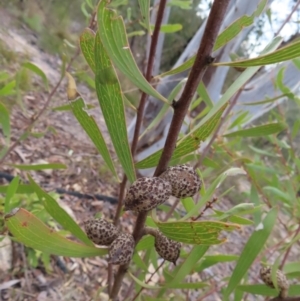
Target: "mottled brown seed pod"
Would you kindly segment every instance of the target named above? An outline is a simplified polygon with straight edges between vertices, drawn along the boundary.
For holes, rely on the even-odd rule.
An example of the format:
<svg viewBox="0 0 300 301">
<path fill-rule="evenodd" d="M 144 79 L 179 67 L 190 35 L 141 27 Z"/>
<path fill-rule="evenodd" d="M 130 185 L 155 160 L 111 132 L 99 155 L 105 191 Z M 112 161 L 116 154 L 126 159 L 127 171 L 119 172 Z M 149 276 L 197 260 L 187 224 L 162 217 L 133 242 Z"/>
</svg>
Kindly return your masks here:
<svg viewBox="0 0 300 301">
<path fill-rule="evenodd" d="M 133 183 L 129 189 L 125 198 L 125 210 L 131 210 L 137 212 L 145 212 L 150 210 L 165 202 L 169 198 L 171 194 L 172 189 L 170 183 L 161 178 L 155 177 L 150 178 L 144 177 L 140 178 Z"/>
<path fill-rule="evenodd" d="M 282 271 L 278 270 L 276 271 L 277 285 L 280 290 L 280 294 L 278 295 L 282 298 L 286 298 L 288 294 L 289 284 L 287 279 L 285 275 Z M 272 288 L 274 288 L 275 287 L 272 280 L 271 273 L 271 268 L 269 267 L 262 267 L 260 270 L 260 276 L 264 283 L 268 286 Z"/>
<path fill-rule="evenodd" d="M 95 244 L 108 246 L 116 239 L 119 234 L 119 232 L 117 228 L 111 223 L 103 219 L 92 219 L 84 222 L 84 225 L 86 233 L 89 239 L 93 241 Z"/>
<path fill-rule="evenodd" d="M 168 238 L 159 231 L 157 230 L 155 234 L 155 248 L 158 254 L 164 259 L 171 262 L 175 265 L 178 258 L 180 254 L 181 243 L 179 242 L 174 241 Z"/>
<path fill-rule="evenodd" d="M 193 168 L 187 165 L 178 165 L 180 166 L 169 167 L 165 172 L 160 175 L 160 178 L 164 179 L 171 183 L 172 189 L 172 195 L 178 198 L 192 197 L 200 190 L 202 183 L 200 178 Z"/>
<path fill-rule="evenodd" d="M 121 233 L 113 242 L 110 247 L 109 256 L 109 262 L 116 265 L 129 263 L 132 257 L 134 250 L 135 244 L 133 236 L 129 234 L 123 233 Z"/>
</svg>

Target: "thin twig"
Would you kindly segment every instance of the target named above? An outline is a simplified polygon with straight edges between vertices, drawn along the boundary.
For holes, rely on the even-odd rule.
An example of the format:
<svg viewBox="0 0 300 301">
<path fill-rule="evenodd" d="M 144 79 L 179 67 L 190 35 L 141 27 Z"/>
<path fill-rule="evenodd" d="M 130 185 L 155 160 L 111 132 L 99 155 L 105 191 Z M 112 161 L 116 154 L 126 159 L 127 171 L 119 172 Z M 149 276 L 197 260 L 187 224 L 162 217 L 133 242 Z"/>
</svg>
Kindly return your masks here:
<svg viewBox="0 0 300 301">
<path fill-rule="evenodd" d="M 146 280 L 146 284 L 147 284 L 151 281 L 153 277 L 163 265 L 165 261 L 164 259 L 162 262 L 151 275 L 147 281 Z M 143 290 L 144 290 L 144 287 L 142 287 L 136 294 L 133 298 L 132 301 L 135 301 Z"/>
<path fill-rule="evenodd" d="M 290 252 L 293 245 L 290 245 L 286 252 L 285 253 L 285 254 L 279 268 L 281 271 L 284 266 Z M 299 225 L 295 233 L 293 238 L 295 238 L 300 232 L 300 225 Z"/>
<path fill-rule="evenodd" d="M 204 208 L 201 212 L 197 217 L 192 217 L 191 220 L 195 221 L 203 216 L 206 210 L 207 211 L 208 209 L 212 209 L 213 207 L 213 205 L 216 201 L 217 203 L 218 198 L 217 197 L 213 197 L 213 199 L 212 200 L 207 202 Z"/>
<path fill-rule="evenodd" d="M 290 13 L 282 24 L 281 26 L 274 35 L 276 37 L 280 33 L 284 26 L 288 23 L 291 18 L 293 14 L 297 9 L 300 3 L 300 0 L 298 0 L 298 1 Z"/>
</svg>

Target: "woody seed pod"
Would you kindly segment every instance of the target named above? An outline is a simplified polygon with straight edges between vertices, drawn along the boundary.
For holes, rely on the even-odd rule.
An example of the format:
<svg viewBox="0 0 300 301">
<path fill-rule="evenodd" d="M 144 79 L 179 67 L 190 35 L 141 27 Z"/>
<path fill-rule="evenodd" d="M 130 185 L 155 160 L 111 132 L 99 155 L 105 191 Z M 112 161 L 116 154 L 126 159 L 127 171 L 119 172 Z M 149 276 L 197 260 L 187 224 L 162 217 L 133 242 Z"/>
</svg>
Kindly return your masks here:
<svg viewBox="0 0 300 301">
<path fill-rule="evenodd" d="M 111 223 L 103 219 L 92 219 L 84 222 L 84 225 L 86 233 L 89 239 L 93 241 L 95 244 L 108 246 L 115 240 L 119 233 L 118 229 Z"/>
<path fill-rule="evenodd" d="M 285 275 L 282 271 L 278 270 L 276 271 L 277 285 L 280 290 L 280 294 L 278 295 L 282 298 L 286 298 L 288 294 L 289 284 L 287 279 Z M 262 267 L 260 270 L 260 276 L 264 283 L 268 286 L 272 288 L 274 288 L 275 287 L 271 276 L 271 268 L 269 267 Z"/>
<path fill-rule="evenodd" d="M 158 254 L 164 259 L 171 262 L 175 265 L 178 258 L 180 254 L 181 243 L 172 240 L 168 238 L 159 231 L 157 230 L 155 234 L 155 248 Z"/>
<path fill-rule="evenodd" d="M 137 212 L 145 212 L 150 210 L 165 202 L 169 198 L 171 194 L 171 187 L 170 183 L 161 178 L 155 177 L 150 178 L 144 177 L 140 178 L 133 183 L 129 189 L 125 198 L 125 210 L 131 210 Z"/>
<path fill-rule="evenodd" d="M 193 168 L 187 165 L 178 165 L 180 166 L 169 167 L 165 172 L 160 175 L 160 178 L 164 179 L 170 182 L 172 187 L 172 195 L 178 198 L 193 197 L 200 189 L 202 184 L 201 180 L 198 175 Z"/>
<path fill-rule="evenodd" d="M 121 233 L 113 242 L 110 247 L 109 256 L 109 262 L 116 265 L 121 264 L 125 264 L 129 263 L 132 257 L 134 250 L 135 244 L 133 236 L 129 234 L 123 233 Z"/>
</svg>

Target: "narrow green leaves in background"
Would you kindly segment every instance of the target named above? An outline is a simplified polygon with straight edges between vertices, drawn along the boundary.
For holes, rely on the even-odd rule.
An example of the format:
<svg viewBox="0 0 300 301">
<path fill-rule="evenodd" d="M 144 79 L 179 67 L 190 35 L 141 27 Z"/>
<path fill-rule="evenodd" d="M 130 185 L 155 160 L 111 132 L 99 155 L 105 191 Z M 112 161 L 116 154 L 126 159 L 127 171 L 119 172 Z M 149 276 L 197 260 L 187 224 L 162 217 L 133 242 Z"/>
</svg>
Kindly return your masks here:
<svg viewBox="0 0 300 301">
<path fill-rule="evenodd" d="M 265 136 L 279 133 L 286 129 L 286 125 L 282 123 L 271 123 L 263 125 L 254 127 L 246 129 L 240 130 L 223 135 L 225 137 L 261 137 Z"/>
<path fill-rule="evenodd" d="M 73 114 L 84 130 L 90 138 L 99 152 L 103 158 L 108 167 L 116 178 L 118 180 L 118 176 L 113 164 L 113 162 L 107 146 L 105 142 L 104 138 L 96 122 L 93 117 L 89 115 L 86 111 L 86 106 L 84 101 L 81 97 L 73 101 L 70 102 Z"/>
<path fill-rule="evenodd" d="M 115 12 L 106 8 L 108 2 L 107 0 L 103 0 L 99 3 L 97 16 L 98 20 L 99 33 L 101 41 L 102 42 L 107 53 L 114 64 L 121 72 L 131 80 L 133 84 L 146 93 L 165 102 L 168 101 L 152 87 L 142 74 L 137 66 L 130 49 L 126 34 L 125 26 L 123 20 L 120 16 L 117 16 Z"/>
<path fill-rule="evenodd" d="M 212 132 L 220 120 L 221 116 L 227 105 L 226 103 L 221 109 L 214 114 L 209 120 L 200 127 L 197 127 L 178 142 L 174 152 L 172 156 L 170 164 L 172 165 L 172 161 L 179 159 L 188 154 L 198 149 L 200 143 L 206 139 Z M 153 154 L 137 163 L 136 162 L 136 167 L 142 169 L 148 168 L 156 166 L 162 153 L 162 149 Z"/>
<path fill-rule="evenodd" d="M 19 184 L 20 179 L 18 176 L 14 178 L 8 186 L 5 198 L 5 201 L 4 212 L 7 213 L 13 208 L 10 208 L 10 201 L 11 199 L 17 191 Z"/>
<path fill-rule="evenodd" d="M 138 0 L 142 17 L 144 26 L 145 26 L 148 31 L 149 34 L 151 35 L 150 18 L 150 0 Z"/>
<path fill-rule="evenodd" d="M 49 89 L 48 79 L 47 78 L 45 74 L 39 67 L 34 64 L 30 62 L 26 62 L 22 65 L 25 69 L 26 68 L 30 70 L 36 74 L 41 77 L 45 85 L 47 90 Z"/>
<path fill-rule="evenodd" d="M 79 226 L 62 207 L 61 208 L 55 199 L 54 199 L 37 185 L 32 178 L 28 174 L 29 181 L 31 185 L 34 189 L 38 197 L 43 203 L 46 210 L 64 229 L 69 231 L 76 237 L 89 246 L 93 246 L 93 244 L 88 238 L 81 228 Z"/>
<path fill-rule="evenodd" d="M 20 170 L 30 171 L 31 170 L 50 170 L 65 169 L 68 167 L 64 164 L 60 163 L 51 163 L 47 164 L 11 164 L 9 165 Z"/>
<path fill-rule="evenodd" d="M 95 43 L 95 55 L 96 71 L 95 78 L 96 90 L 100 106 L 113 144 L 117 155 L 128 179 L 132 183 L 136 178 L 133 160 L 128 140 L 123 98 L 123 97 L 120 85 L 116 73 L 108 55 L 100 39 L 99 31 L 98 33 L 97 31 Z"/>
<path fill-rule="evenodd" d="M 227 62 L 213 63 L 212 66 L 225 66 L 240 67 L 247 68 L 245 67 L 261 66 L 278 63 L 284 61 L 291 60 L 300 56 L 300 41 L 296 41 L 289 44 L 271 53 L 259 56 L 255 58 L 251 59 L 242 60 L 231 62 Z"/>
<path fill-rule="evenodd" d="M 0 101 L 0 127 L 2 130 L 6 140 L 6 146 L 9 146 L 10 140 L 11 127 L 10 124 L 10 118 L 9 113 L 6 107 Z"/>
<path fill-rule="evenodd" d="M 226 223 L 215 221 L 188 221 L 186 222 L 165 222 L 163 223 L 157 222 L 157 225 L 162 233 L 164 234 L 169 238 L 173 240 L 188 244 L 205 245 L 210 245 L 219 244 L 227 240 L 225 239 L 219 239 L 220 231 L 231 231 L 236 230 L 241 228 L 236 224 Z"/>
<path fill-rule="evenodd" d="M 17 241 L 24 244 L 26 246 L 43 252 L 47 254 L 52 254 L 61 256 L 76 257 L 91 257 L 104 255 L 108 253 L 107 249 L 102 249 L 72 241 L 59 234 L 47 226 L 34 215 L 24 209 L 15 208 L 10 214 L 5 216 L 6 225 L 9 230 Z"/>
<path fill-rule="evenodd" d="M 268 0 L 262 0 L 258 6 L 257 10 L 250 16 L 243 16 L 235 21 L 224 30 L 218 37 L 214 46 L 214 51 L 219 49 L 230 41 L 238 35 L 244 28 L 249 26 L 253 24 L 254 19 L 261 14 Z M 163 77 L 180 73 L 191 68 L 194 63 L 195 55 L 184 62 L 184 63 L 177 67 L 161 74 L 156 77 Z"/>
<path fill-rule="evenodd" d="M 270 210 L 265 218 L 256 228 L 254 232 L 248 240 L 241 254 L 234 270 L 232 274 L 227 287 L 224 293 L 224 297 L 226 300 L 229 296 L 238 285 L 247 272 L 251 265 L 257 257 L 264 247 L 267 240 L 272 231 L 273 228 L 276 222 L 277 215 L 277 211 L 274 207 L 274 209 Z"/>
<path fill-rule="evenodd" d="M 238 291 L 242 291 L 243 292 L 252 294 L 256 295 L 267 296 L 269 297 L 274 296 L 272 297 L 278 296 L 278 291 L 263 284 L 255 284 L 253 285 L 239 285 L 237 288 Z M 290 285 L 288 293 L 288 297 L 299 296 L 300 289 L 300 285 Z"/>
<path fill-rule="evenodd" d="M 250 16 L 248 16 L 244 15 L 235 21 L 224 30 L 218 37 L 214 46 L 214 51 L 215 51 L 221 48 L 222 46 L 226 44 L 239 34 L 244 28 L 249 26 L 253 24 L 255 17 L 257 17 L 261 14 L 265 7 L 268 1 L 266 0 L 262 0 L 259 4 L 256 11 Z"/>
</svg>

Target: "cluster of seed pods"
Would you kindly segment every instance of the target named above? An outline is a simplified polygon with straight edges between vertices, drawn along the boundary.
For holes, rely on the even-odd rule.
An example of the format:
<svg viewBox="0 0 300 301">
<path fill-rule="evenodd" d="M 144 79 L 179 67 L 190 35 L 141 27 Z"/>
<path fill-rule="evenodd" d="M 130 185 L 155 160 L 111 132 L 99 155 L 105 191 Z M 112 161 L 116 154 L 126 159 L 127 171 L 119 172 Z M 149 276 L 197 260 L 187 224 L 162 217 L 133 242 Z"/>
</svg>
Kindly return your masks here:
<svg viewBox="0 0 300 301">
<path fill-rule="evenodd" d="M 140 178 L 133 183 L 130 187 L 125 198 L 125 210 L 130 210 L 138 213 L 150 211 L 168 200 L 171 195 L 178 198 L 193 197 L 200 189 L 202 183 L 199 176 L 192 167 L 185 165 L 170 167 L 158 177 L 146 177 Z M 101 245 L 110 246 L 109 257 L 109 262 L 113 264 L 125 264 L 129 263 L 133 255 L 135 243 L 132 235 L 120 232 L 113 224 L 101 219 L 95 219 L 85 222 L 85 230 L 89 238 L 96 244 Z M 175 264 L 179 256 L 181 244 L 166 237 L 160 231 L 153 229 L 154 230 L 147 232 L 155 237 L 155 248 L 157 252 L 162 258 Z"/>
</svg>

